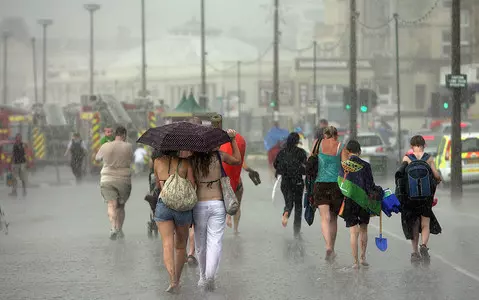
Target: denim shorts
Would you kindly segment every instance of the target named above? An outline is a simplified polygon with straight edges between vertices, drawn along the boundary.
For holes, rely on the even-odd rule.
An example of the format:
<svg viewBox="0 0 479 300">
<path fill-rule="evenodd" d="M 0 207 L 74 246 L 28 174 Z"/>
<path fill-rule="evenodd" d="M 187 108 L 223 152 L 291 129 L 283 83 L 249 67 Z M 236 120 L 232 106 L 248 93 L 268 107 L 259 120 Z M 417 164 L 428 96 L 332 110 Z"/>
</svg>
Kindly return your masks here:
<svg viewBox="0 0 479 300">
<path fill-rule="evenodd" d="M 159 199 L 156 206 L 154 218 L 156 222 L 168 221 L 172 221 L 178 226 L 184 226 L 189 225 L 193 223 L 193 217 L 192 210 L 183 212 L 173 210 L 169 208 Z"/>
</svg>

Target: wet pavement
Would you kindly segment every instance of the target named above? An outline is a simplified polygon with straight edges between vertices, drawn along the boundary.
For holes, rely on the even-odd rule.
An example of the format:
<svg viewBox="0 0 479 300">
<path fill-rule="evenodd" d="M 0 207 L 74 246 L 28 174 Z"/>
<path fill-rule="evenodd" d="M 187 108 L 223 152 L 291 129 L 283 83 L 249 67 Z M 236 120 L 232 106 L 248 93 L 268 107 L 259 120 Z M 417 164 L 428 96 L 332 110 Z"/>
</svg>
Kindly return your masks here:
<svg viewBox="0 0 479 300">
<path fill-rule="evenodd" d="M 263 175 L 263 184 L 255 187 L 245 175 L 245 196 L 242 203 L 243 211 L 239 237 L 235 236 L 230 228 L 226 231 L 217 291 L 207 293 L 200 292 L 196 286 L 198 268 L 186 267 L 182 278 L 182 287 L 179 295 L 170 295 L 164 292 L 168 278 L 163 263 L 160 239 L 148 239 L 146 225 L 149 218 L 148 204 L 142 200 L 147 188 L 147 177 L 134 179 L 132 196 L 127 206 L 125 228 L 126 239 L 122 241 L 110 241 L 106 207 L 100 196 L 98 184 L 90 181 L 78 186 L 49 187 L 30 190 L 28 197 L 16 199 L 8 198 L 6 189 L 0 190 L 0 201 L 10 223 L 9 235 L 0 235 L 0 299 L 244 299 L 449 299 L 477 299 L 479 288 L 478 223 L 479 219 L 477 198 L 465 197 L 458 206 L 439 191 L 439 205 L 434 209 L 443 228 L 443 234 L 431 237 L 430 245 L 432 257 L 431 266 L 414 267 L 409 263 L 410 244 L 404 240 L 400 224 L 400 217 L 396 215 L 384 221 L 384 237 L 388 239 L 389 247 L 385 253 L 379 251 L 374 245 L 374 237 L 378 235 L 378 218 L 372 219 L 369 234 L 368 258 L 371 265 L 369 269 L 352 270 L 348 232 L 340 219 L 337 246 L 338 257 L 332 266 L 324 262 L 324 243 L 321 236 L 319 215 L 311 227 L 303 223 L 302 241 L 293 239 L 292 225 L 284 229 L 281 225 L 282 202 L 271 202 L 271 182 Z M 41 175 L 44 181 L 55 181 L 55 173 Z"/>
</svg>

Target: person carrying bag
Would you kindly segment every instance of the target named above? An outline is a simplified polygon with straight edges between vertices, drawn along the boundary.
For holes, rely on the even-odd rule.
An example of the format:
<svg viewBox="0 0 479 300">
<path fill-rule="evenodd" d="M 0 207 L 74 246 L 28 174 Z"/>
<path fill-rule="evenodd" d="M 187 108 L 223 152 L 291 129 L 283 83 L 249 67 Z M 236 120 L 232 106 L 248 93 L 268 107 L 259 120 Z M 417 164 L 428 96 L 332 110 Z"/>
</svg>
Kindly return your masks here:
<svg viewBox="0 0 479 300">
<path fill-rule="evenodd" d="M 180 176 L 178 172 L 182 162 L 182 159 L 180 159 L 177 166 L 175 173 L 169 176 L 164 185 L 161 191 L 160 196 L 163 203 L 169 208 L 180 212 L 192 210 L 198 201 L 195 189 L 189 180 Z M 168 175 L 170 172 L 170 168 L 169 166 Z"/>
<path fill-rule="evenodd" d="M 235 193 L 234 192 L 230 182 L 230 179 L 226 174 L 222 165 L 221 158 L 221 157 L 218 151 L 218 160 L 220 161 L 221 169 L 221 176 L 220 180 L 221 190 L 223 195 L 223 199 L 227 215 L 232 215 L 232 216 L 236 214 L 238 210 L 240 205 Z"/>
</svg>

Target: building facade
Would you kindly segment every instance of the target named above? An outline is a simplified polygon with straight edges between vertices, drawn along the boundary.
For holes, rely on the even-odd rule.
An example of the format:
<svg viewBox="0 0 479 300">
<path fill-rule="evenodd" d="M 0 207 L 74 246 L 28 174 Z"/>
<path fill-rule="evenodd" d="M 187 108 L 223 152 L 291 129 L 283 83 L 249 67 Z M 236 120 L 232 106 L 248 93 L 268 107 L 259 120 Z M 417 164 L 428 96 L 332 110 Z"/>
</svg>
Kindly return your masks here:
<svg viewBox="0 0 479 300">
<path fill-rule="evenodd" d="M 440 68 L 451 64 L 451 0 L 416 1 L 412 0 L 357 0 L 357 31 L 358 61 L 370 61 L 371 73 L 358 69 L 358 85 L 371 87 L 377 92 L 380 104 L 385 107 L 396 107 L 396 98 L 395 31 L 393 15 L 396 11 L 400 17 L 399 34 L 400 88 L 401 102 L 404 110 L 428 111 L 430 104 L 430 95 L 440 87 Z M 328 12 L 324 17 L 324 22 L 316 24 L 316 39 L 319 45 L 318 59 L 335 59 L 346 62 L 349 57 L 349 36 L 350 0 L 323 0 L 324 10 Z M 479 59 L 478 51 L 479 37 L 478 31 L 479 15 L 479 1 L 462 1 L 461 20 L 461 44 L 462 62 L 471 62 Z M 349 85 L 349 71 L 346 67 L 336 78 L 342 78 L 341 84 Z M 320 76 L 318 80 L 320 86 L 329 81 L 331 77 L 324 79 Z M 328 46 L 332 48 L 321 51 Z"/>
</svg>

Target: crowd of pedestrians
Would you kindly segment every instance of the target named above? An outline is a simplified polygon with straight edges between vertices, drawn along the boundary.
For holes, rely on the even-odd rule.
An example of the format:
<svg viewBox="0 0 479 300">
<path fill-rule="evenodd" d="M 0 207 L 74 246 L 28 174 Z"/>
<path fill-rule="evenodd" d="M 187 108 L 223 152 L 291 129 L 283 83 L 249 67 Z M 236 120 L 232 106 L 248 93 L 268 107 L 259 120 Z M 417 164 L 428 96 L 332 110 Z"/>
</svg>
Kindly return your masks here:
<svg viewBox="0 0 479 300">
<path fill-rule="evenodd" d="M 381 204 L 374 211 L 372 203 L 381 203 L 385 196 L 383 188 L 375 184 L 370 164 L 361 158 L 361 146 L 357 140 L 349 140 L 346 144 L 339 142 L 337 128 L 328 125 L 327 120 L 321 120 L 315 136 L 314 146 L 308 158 L 306 152 L 298 146 L 300 139 L 298 133 L 294 132 L 287 137 L 285 145 L 274 158 L 273 166 L 277 177 L 281 174 L 281 191 L 284 197 L 285 205 L 281 224 L 286 227 L 294 207 L 295 212 L 293 230 L 295 238 L 300 236 L 303 202 L 305 197 L 313 212 L 318 209 L 321 220 L 321 229 L 326 246 L 325 259 L 331 263 L 336 257 L 335 245 L 338 228 L 338 217 L 344 219 L 345 225 L 350 231 L 350 242 L 353 259 L 353 268 L 369 267 L 366 257 L 368 238 L 368 226 L 371 216 L 381 215 Z M 413 251 L 411 255 L 411 263 L 429 263 L 430 258 L 427 246 L 430 234 L 440 234 L 441 228 L 432 211 L 433 200 L 436 187 L 441 180 L 430 155 L 424 152 L 425 140 L 420 136 L 415 136 L 409 141 L 413 152 L 404 156 L 403 164 L 395 175 L 401 179 L 396 180 L 396 192 L 401 208 L 401 221 L 406 239 L 411 240 Z M 422 242 L 419 247 L 419 236 L 421 232 Z M 303 188 L 310 183 L 314 188 Z"/>
<path fill-rule="evenodd" d="M 164 263 L 169 275 L 168 293 L 178 292 L 182 270 L 185 263 L 200 265 L 198 286 L 206 290 L 214 290 L 221 258 L 223 238 L 226 226 L 233 227 L 235 234 L 239 234 L 240 206 L 243 193 L 242 170 L 246 171 L 255 184 L 260 184 L 259 174 L 245 164 L 246 140 L 233 129 L 222 131 L 222 117 L 216 114 L 211 120 L 210 133 L 217 138 L 207 149 L 196 150 L 189 146 L 179 127 L 174 132 L 185 146 L 173 146 L 157 147 L 151 158 L 151 165 L 154 176 L 152 193 L 144 199 L 150 203 L 153 219 L 161 236 Z M 369 163 L 361 159 L 361 145 L 355 140 L 350 140 L 345 144 L 338 141 L 338 131 L 322 119 L 311 152 L 307 153 L 301 146 L 301 138 L 299 132 L 292 132 L 278 145 L 271 146 L 275 153 L 269 157 L 275 176 L 282 175 L 281 188 L 285 201 L 281 222 L 285 228 L 294 210 L 293 230 L 295 238 L 301 238 L 301 226 L 303 214 L 303 202 L 306 197 L 313 212 L 319 210 L 321 229 L 326 244 L 325 257 L 328 262 L 334 261 L 336 256 L 335 245 L 338 228 L 338 217 L 343 218 L 350 231 L 350 242 L 353 259 L 353 268 L 369 267 L 366 256 L 368 237 L 368 225 L 371 217 L 381 213 L 370 208 L 363 202 L 380 201 L 384 198 L 384 190 L 375 184 Z M 103 163 L 100 182 L 101 194 L 107 204 L 108 216 L 111 224 L 110 239 L 115 240 L 125 238 L 122 228 L 125 217 L 125 205 L 131 193 L 131 165 L 140 161 L 138 153 L 134 155 L 132 144 L 126 142 L 127 130 L 120 126 L 115 130 L 114 139 L 103 143 L 95 158 Z M 423 161 L 433 180 L 434 187 L 429 195 L 423 194 L 424 201 L 406 201 L 414 196 L 404 192 L 402 222 L 406 238 L 412 240 L 413 251 L 410 261 L 415 262 L 430 260 L 427 245 L 430 233 L 440 233 L 440 227 L 432 212 L 432 200 L 437 182 L 441 180 L 428 154 L 424 152 L 425 142 L 419 135 L 410 139 L 413 153 L 404 157 L 403 173 L 407 175 L 415 161 Z M 197 129 L 206 128 L 198 118 L 183 122 Z M 342 183 L 346 180 L 357 188 L 352 193 L 346 193 Z M 228 209 L 232 196 L 237 203 L 237 208 L 231 214 Z M 158 139 L 152 144 L 160 145 L 160 137 L 147 132 L 148 138 Z M 410 187 L 398 181 L 397 193 Z M 81 140 L 76 139 L 67 151 L 72 152 L 73 144 L 77 143 L 82 148 Z M 199 139 L 190 130 L 189 140 Z M 422 243 L 419 248 L 419 233 L 422 233 Z M 147 137 L 138 141 L 146 144 Z M 225 136 L 219 137 L 217 132 L 222 132 Z M 225 185 L 231 190 L 231 195 Z"/>
</svg>

